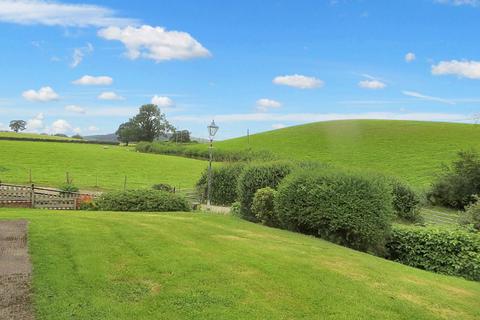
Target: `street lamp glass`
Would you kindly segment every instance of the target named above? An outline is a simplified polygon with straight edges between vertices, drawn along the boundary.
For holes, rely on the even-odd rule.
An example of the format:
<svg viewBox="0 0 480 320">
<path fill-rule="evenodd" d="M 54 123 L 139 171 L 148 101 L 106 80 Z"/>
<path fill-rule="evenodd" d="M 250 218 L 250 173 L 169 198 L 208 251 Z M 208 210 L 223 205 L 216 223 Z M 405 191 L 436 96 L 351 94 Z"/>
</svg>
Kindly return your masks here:
<svg viewBox="0 0 480 320">
<path fill-rule="evenodd" d="M 212 122 L 208 127 L 210 137 L 214 137 L 217 132 L 219 128 L 215 123 L 213 120 Z"/>
</svg>

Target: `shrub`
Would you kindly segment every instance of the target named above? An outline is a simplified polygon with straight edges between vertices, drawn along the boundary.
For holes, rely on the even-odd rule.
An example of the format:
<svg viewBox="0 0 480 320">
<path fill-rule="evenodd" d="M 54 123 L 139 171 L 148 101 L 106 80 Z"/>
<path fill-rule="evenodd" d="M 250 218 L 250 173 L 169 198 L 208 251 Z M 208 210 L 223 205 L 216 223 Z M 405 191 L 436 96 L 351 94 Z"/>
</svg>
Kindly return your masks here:
<svg viewBox="0 0 480 320">
<path fill-rule="evenodd" d="M 169 192 L 154 190 L 127 190 L 125 191 L 118 191 L 105 193 L 95 200 L 94 204 L 98 210 L 109 211 L 135 211 L 158 212 L 181 211 L 190 211 L 190 205 L 184 197 Z"/>
<path fill-rule="evenodd" d="M 59 188 L 61 191 L 61 193 L 77 193 L 79 190 L 79 188 L 71 183 L 63 183 Z"/>
<path fill-rule="evenodd" d="M 161 183 L 159 184 L 154 184 L 152 187 L 152 189 L 157 190 L 168 192 L 174 192 L 175 190 L 175 188 L 168 184 Z"/>
<path fill-rule="evenodd" d="M 441 205 L 458 209 L 462 209 L 474 201 L 474 195 L 480 194 L 480 156 L 475 151 L 463 151 L 458 153 L 458 159 L 450 166 L 445 166 L 443 172 L 434 183 L 431 190 L 427 195 L 430 202 L 435 205 Z"/>
<path fill-rule="evenodd" d="M 480 281 L 480 235 L 459 230 L 405 226 L 394 226 L 389 240 L 386 245 L 389 259 L 411 266 L 435 272 L 451 275 L 462 276 L 468 279 Z"/>
<path fill-rule="evenodd" d="M 319 170 L 315 171 L 299 171 L 286 178 L 278 188 L 278 193 L 275 199 L 275 210 L 282 226 L 288 229 L 318 236 L 334 242 L 360 250 L 380 252 L 386 236 L 390 228 L 391 219 L 393 215 L 392 204 L 392 196 L 389 187 L 383 179 L 373 176 L 369 177 L 358 174 L 349 174 L 332 170 Z"/>
<path fill-rule="evenodd" d="M 277 191 L 269 187 L 267 187 L 257 190 L 254 196 L 252 204 L 252 212 L 259 221 L 266 225 L 276 227 L 274 226 L 279 226 L 278 220 L 275 213 L 274 208 L 274 199 Z"/>
<path fill-rule="evenodd" d="M 241 205 L 240 213 L 243 218 L 252 221 L 258 221 L 252 212 L 251 208 L 254 195 L 257 190 L 262 188 L 269 187 L 275 189 L 278 185 L 292 170 L 293 166 L 290 162 L 280 161 L 274 161 L 276 162 L 259 163 L 251 164 L 245 167 L 238 179 L 238 198 Z"/>
<path fill-rule="evenodd" d="M 391 183 L 393 202 L 393 208 L 398 218 L 408 221 L 413 222 L 418 222 L 422 221 L 419 209 L 420 199 L 416 192 L 407 184 L 395 179 L 391 179 Z"/>
<path fill-rule="evenodd" d="M 240 204 L 239 202 L 236 202 L 232 203 L 232 204 L 230 208 L 230 213 L 235 216 L 240 216 Z"/>
<path fill-rule="evenodd" d="M 467 225 L 471 226 L 474 230 L 479 231 L 480 231 L 480 199 L 477 195 L 476 198 L 476 202 L 466 207 L 466 211 L 463 213 L 461 213 L 459 221 L 461 225 Z"/>
<path fill-rule="evenodd" d="M 245 165 L 242 163 L 237 163 L 233 164 L 228 164 L 212 168 L 212 176 L 211 203 L 217 205 L 230 205 L 237 200 L 237 181 L 239 176 Z M 201 196 L 202 201 L 206 201 L 208 196 L 207 194 L 208 190 L 208 167 L 202 175 L 196 186 L 198 192 Z"/>
</svg>

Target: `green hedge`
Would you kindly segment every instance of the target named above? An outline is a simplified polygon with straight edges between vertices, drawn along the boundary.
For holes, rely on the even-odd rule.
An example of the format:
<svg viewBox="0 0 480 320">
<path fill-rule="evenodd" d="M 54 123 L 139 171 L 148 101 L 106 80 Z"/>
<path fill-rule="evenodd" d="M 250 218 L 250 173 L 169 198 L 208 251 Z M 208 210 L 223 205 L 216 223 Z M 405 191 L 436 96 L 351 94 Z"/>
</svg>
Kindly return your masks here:
<svg viewBox="0 0 480 320">
<path fill-rule="evenodd" d="M 259 189 L 268 187 L 276 189 L 279 183 L 295 168 L 291 162 L 281 161 L 273 161 L 275 162 L 257 163 L 253 163 L 245 167 L 238 179 L 238 198 L 241 206 L 240 213 L 243 218 L 252 221 L 258 221 L 251 209 L 252 204 L 255 192 Z"/>
<path fill-rule="evenodd" d="M 37 142 L 51 142 L 64 143 L 85 144 L 90 144 L 111 145 L 119 145 L 119 142 L 107 141 L 82 140 L 78 139 L 77 140 L 73 139 L 55 139 L 43 138 L 11 137 L 0 137 L 0 140 L 22 141 Z"/>
<path fill-rule="evenodd" d="M 252 206 L 252 212 L 259 221 L 266 225 L 270 226 L 275 227 L 279 226 L 278 218 L 275 212 L 274 205 L 274 201 L 277 191 L 269 187 L 268 187 L 257 190 L 254 196 Z"/>
<path fill-rule="evenodd" d="M 159 212 L 182 211 L 190 211 L 190 206 L 187 200 L 183 197 L 179 195 L 163 191 L 153 190 L 128 190 L 124 191 L 119 191 L 103 193 L 100 197 L 95 200 L 93 205 L 95 209 L 105 211 L 132 211 Z"/>
<path fill-rule="evenodd" d="M 451 275 L 461 276 L 471 280 L 480 281 L 480 235 L 459 230 L 405 226 L 394 226 L 389 240 L 386 245 L 389 260 L 390 259 L 411 266 L 435 272 Z"/>
<path fill-rule="evenodd" d="M 417 193 L 407 184 L 394 178 L 390 178 L 390 184 L 392 189 L 393 203 L 393 208 L 398 218 L 411 222 L 422 222 L 422 217 L 419 210 L 420 204 L 420 199 Z"/>
<path fill-rule="evenodd" d="M 230 205 L 237 200 L 237 180 L 246 164 L 239 162 L 241 163 L 235 163 L 212 167 L 212 178 L 211 203 L 217 205 Z M 202 201 L 206 201 L 207 197 L 208 171 L 208 167 L 202 175 L 196 186 L 198 193 L 201 195 Z"/>
<path fill-rule="evenodd" d="M 181 156 L 198 159 L 209 160 L 209 148 L 204 144 L 178 144 L 167 142 L 141 142 L 136 145 L 136 150 L 140 152 Z M 256 151 L 248 149 L 242 150 L 225 150 L 214 148 L 213 153 L 213 160 L 223 162 L 249 161 L 254 160 L 272 160 L 276 158 L 270 151 Z"/>
<path fill-rule="evenodd" d="M 282 227 L 292 230 L 321 237 L 325 239 L 363 251 L 373 251 L 381 254 L 385 238 L 390 229 L 391 220 L 393 216 L 391 189 L 382 178 L 365 176 L 358 174 L 346 173 L 330 169 L 325 170 L 307 171 L 303 170 L 292 174 L 283 181 L 279 187 L 275 202 L 275 210 Z"/>
</svg>

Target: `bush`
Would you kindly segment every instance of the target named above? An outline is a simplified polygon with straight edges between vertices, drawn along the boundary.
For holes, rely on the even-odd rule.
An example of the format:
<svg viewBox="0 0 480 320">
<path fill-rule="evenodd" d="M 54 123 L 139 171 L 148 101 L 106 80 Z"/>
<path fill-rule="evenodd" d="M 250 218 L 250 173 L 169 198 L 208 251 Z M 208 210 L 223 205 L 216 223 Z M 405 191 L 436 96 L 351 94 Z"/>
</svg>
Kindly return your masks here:
<svg viewBox="0 0 480 320">
<path fill-rule="evenodd" d="M 266 225 L 275 227 L 276 226 L 280 226 L 274 210 L 274 199 L 276 194 L 275 190 L 269 187 L 268 187 L 257 190 L 254 196 L 252 204 L 252 212 L 259 221 Z"/>
<path fill-rule="evenodd" d="M 235 216 L 239 216 L 240 218 L 240 204 L 239 202 L 235 202 L 233 203 L 232 204 L 230 209 L 230 213 Z"/>
<path fill-rule="evenodd" d="M 392 179 L 390 185 L 391 183 L 393 202 L 393 208 L 398 218 L 411 222 L 422 222 L 422 217 L 419 210 L 420 199 L 416 192 L 408 185 L 395 179 Z"/>
<path fill-rule="evenodd" d="M 427 195 L 430 202 L 435 205 L 441 205 L 458 209 L 464 209 L 464 207 L 475 201 L 474 195 L 480 194 L 480 156 L 475 151 L 463 151 L 458 153 L 458 159 L 450 166 L 445 166 L 442 174 L 433 185 L 431 190 Z"/>
<path fill-rule="evenodd" d="M 466 207 L 466 211 L 465 212 L 461 214 L 459 221 L 461 225 L 468 225 L 472 227 L 475 231 L 480 231 L 480 199 L 477 195 L 476 199 L 477 201 L 473 204 L 470 205 Z"/>
<path fill-rule="evenodd" d="M 394 226 L 389 240 L 386 245 L 389 259 L 411 266 L 435 272 L 451 275 L 461 276 L 473 280 L 480 281 L 480 235 L 459 230 L 417 227 L 407 226 Z"/>
<path fill-rule="evenodd" d="M 70 183 L 63 183 L 59 188 L 61 191 L 61 193 L 77 193 L 79 190 L 80 189 L 76 186 Z"/>
<path fill-rule="evenodd" d="M 175 188 L 168 184 L 161 183 L 159 184 L 154 184 L 152 187 L 152 189 L 161 191 L 170 192 L 170 193 L 175 191 Z"/>
<path fill-rule="evenodd" d="M 128 190 L 126 191 L 118 191 L 105 193 L 95 200 L 94 205 L 98 210 L 107 211 L 135 211 L 158 212 L 181 211 L 190 211 L 190 205 L 184 197 L 169 192 L 154 190 Z"/>
<path fill-rule="evenodd" d="M 238 198 L 241 205 L 240 213 L 243 218 L 252 221 L 258 221 L 254 214 L 252 212 L 251 208 L 255 192 L 259 189 L 268 187 L 276 189 L 278 185 L 292 170 L 293 166 L 290 162 L 280 161 L 274 161 L 276 162 L 258 163 L 248 165 L 242 172 L 238 179 Z"/>
<path fill-rule="evenodd" d="M 391 191 L 384 179 L 373 176 L 369 177 L 358 174 L 349 174 L 332 170 L 319 170 L 315 171 L 301 171 L 293 174 L 285 179 L 278 188 L 278 193 L 275 199 L 275 210 L 282 226 L 288 229 L 308 234 L 315 235 L 334 242 L 360 250 L 381 252 L 385 238 L 390 228 L 391 219 L 393 216 Z"/>
<path fill-rule="evenodd" d="M 217 205 L 230 205 L 237 200 L 237 180 L 245 165 L 242 163 L 236 163 L 234 164 L 228 164 L 212 168 L 212 178 L 211 203 Z M 208 167 L 202 175 L 196 186 L 198 192 L 201 196 L 202 201 L 206 201 L 208 196 L 207 194 L 208 186 Z"/>
</svg>

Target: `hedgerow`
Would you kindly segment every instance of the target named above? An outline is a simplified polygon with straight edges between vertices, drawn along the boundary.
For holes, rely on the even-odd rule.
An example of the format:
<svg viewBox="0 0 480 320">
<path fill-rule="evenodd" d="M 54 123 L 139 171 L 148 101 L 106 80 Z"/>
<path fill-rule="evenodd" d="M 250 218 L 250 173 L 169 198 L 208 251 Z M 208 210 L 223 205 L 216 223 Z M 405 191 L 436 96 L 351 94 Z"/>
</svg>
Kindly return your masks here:
<svg viewBox="0 0 480 320">
<path fill-rule="evenodd" d="M 128 190 L 124 191 L 118 191 L 103 193 L 100 197 L 95 200 L 93 205 L 97 210 L 108 211 L 130 211 L 139 212 L 143 211 L 148 212 L 159 212 L 182 211 L 190 211 L 190 206 L 187 200 L 180 195 L 168 192 L 155 190 Z"/>
<path fill-rule="evenodd" d="M 245 165 L 244 163 L 240 162 L 238 163 L 233 163 L 220 166 L 216 166 L 212 168 L 211 193 L 211 203 L 217 205 L 230 205 L 237 200 L 237 181 Z M 202 201 L 206 201 L 208 188 L 208 167 L 203 173 L 196 185 L 197 190 L 201 197 Z"/>
<path fill-rule="evenodd" d="M 274 201 L 277 191 L 269 187 L 265 187 L 257 190 L 254 196 L 252 204 L 252 212 L 259 221 L 266 225 L 274 227 L 280 226 L 277 218 L 274 207 Z"/>
<path fill-rule="evenodd" d="M 252 204 L 255 192 L 259 189 L 268 187 L 276 189 L 280 182 L 294 169 L 294 165 L 290 162 L 284 161 L 272 161 L 274 162 L 257 163 L 253 163 L 246 166 L 238 178 L 238 199 L 240 203 L 240 214 L 242 218 L 252 221 L 258 221 L 252 211 Z"/>
<path fill-rule="evenodd" d="M 422 219 L 419 208 L 420 206 L 420 199 L 416 191 L 412 189 L 409 185 L 394 178 L 390 178 L 390 184 L 392 191 L 392 202 L 394 211 L 398 218 L 411 222 L 420 222 Z"/>
<path fill-rule="evenodd" d="M 307 171 L 303 170 L 292 174 L 280 184 L 275 200 L 275 210 L 282 227 L 299 232 L 315 235 L 334 242 L 360 250 L 381 252 L 384 240 L 389 231 L 393 214 L 392 205 L 392 196 L 389 187 L 382 178 L 363 176 L 359 174 L 346 173 L 330 169 L 326 170 Z"/>
<path fill-rule="evenodd" d="M 480 235 L 460 230 L 448 229 L 418 227 L 395 225 L 392 229 L 392 233 L 386 245 L 388 258 L 395 261 L 411 266 L 435 272 L 451 275 L 460 276 L 473 280 L 480 281 Z"/>
</svg>

